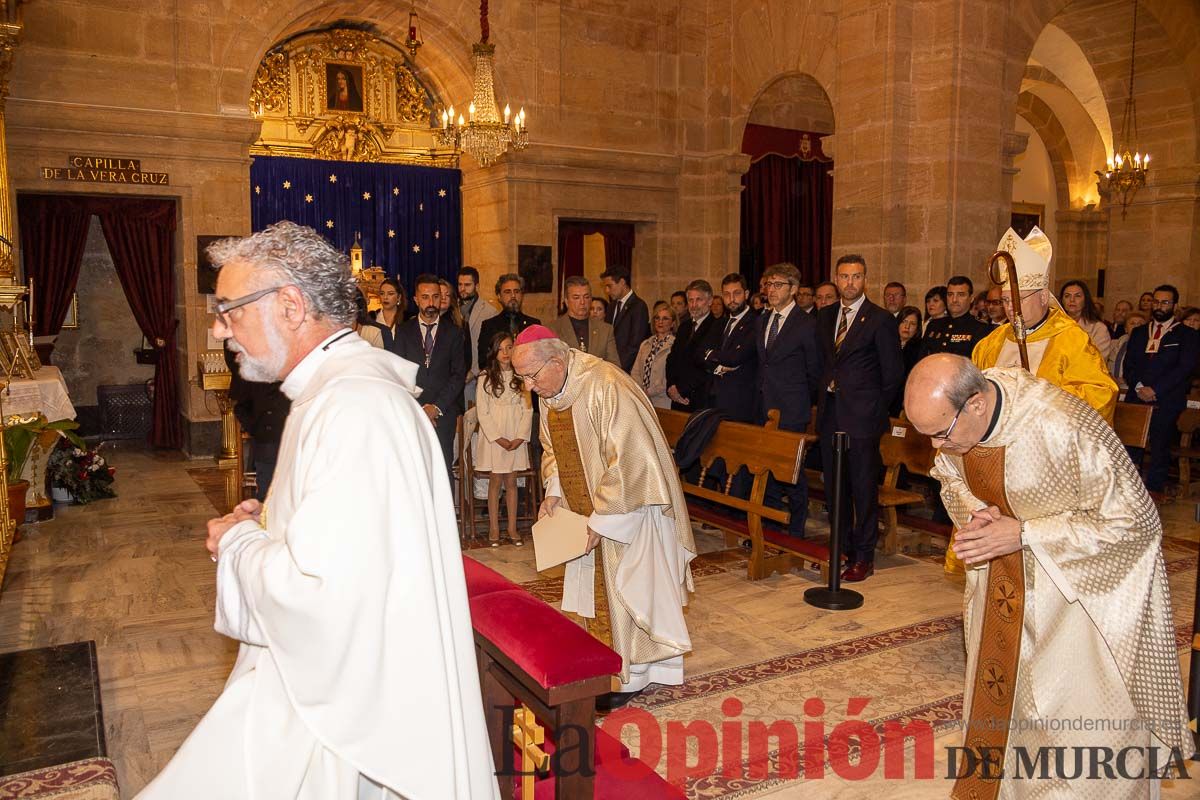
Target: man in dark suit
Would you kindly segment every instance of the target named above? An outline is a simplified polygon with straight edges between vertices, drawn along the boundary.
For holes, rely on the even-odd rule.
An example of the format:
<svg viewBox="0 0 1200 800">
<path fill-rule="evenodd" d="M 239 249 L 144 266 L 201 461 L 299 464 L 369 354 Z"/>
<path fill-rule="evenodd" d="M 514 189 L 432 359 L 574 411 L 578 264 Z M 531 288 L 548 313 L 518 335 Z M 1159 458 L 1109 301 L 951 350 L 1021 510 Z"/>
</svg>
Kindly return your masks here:
<svg viewBox="0 0 1200 800">
<path fill-rule="evenodd" d="M 779 428 L 791 431 L 805 431 L 811 419 L 812 398 L 821 374 L 821 354 L 816 339 L 816 325 L 813 315 L 804 313 L 794 300 L 795 290 L 801 279 L 796 266 L 785 262 L 768 267 L 765 272 L 765 287 L 769 306 L 759 318 L 755 333 L 759 367 L 758 391 L 760 398 L 758 423 L 765 424 L 769 410 L 776 409 L 780 412 Z M 803 538 L 808 508 L 807 482 L 802 475 L 797 483 L 787 485 L 788 503 L 791 515 L 788 533 Z M 778 491 L 773 482 L 768 487 L 768 498 L 777 497 Z"/>
<path fill-rule="evenodd" d="M 508 273 L 500 276 L 495 285 L 496 294 L 503 310 L 498 315 L 484 321 L 480 327 L 478 346 L 478 361 L 481 369 L 486 368 L 486 357 L 492 340 L 496 333 L 503 331 L 511 334 L 515 340 L 516 335 L 531 325 L 540 324 L 541 320 L 522 314 L 524 279 L 515 273 Z"/>
<path fill-rule="evenodd" d="M 1179 292 L 1173 285 L 1161 285 L 1153 292 L 1152 322 L 1132 329 L 1127 343 L 1123 376 L 1129 387 L 1126 402 L 1154 405 L 1148 436 L 1151 459 L 1144 478 L 1147 491 L 1160 493 L 1164 491 L 1170 460 L 1170 449 L 1177 439 L 1176 425 L 1179 417 L 1186 406 L 1190 377 L 1200 357 L 1200 345 L 1197 332 L 1176 320 L 1174 314 Z M 1130 448 L 1130 454 L 1135 464 L 1140 465 L 1144 454 L 1140 448 Z"/>
<path fill-rule="evenodd" d="M 631 371 L 641 344 L 650 334 L 649 311 L 645 302 L 632 291 L 629 268 L 613 267 L 600 274 L 602 283 L 610 301 L 605 320 L 613 327 L 621 368 L 628 373 Z"/>
<path fill-rule="evenodd" d="M 937 353 L 949 353 L 970 358 L 977 343 L 988 336 L 993 329 L 989 324 L 974 317 L 971 312 L 974 293 L 972 281 L 967 276 L 957 275 L 950 278 L 946 284 L 947 315 L 929 321 L 921 341 L 918 359 Z"/>
<path fill-rule="evenodd" d="M 434 426 L 449 470 L 453 462 L 453 445 L 458 417 L 462 412 L 462 400 L 467 369 L 464 331 L 448 317 L 442 317 L 440 310 L 441 288 L 436 275 L 422 274 L 416 280 L 413 298 L 419 310 L 418 316 L 405 322 L 398 328 L 394 344 L 394 353 L 419 365 L 416 382 L 422 391 L 418 401 Z"/>
<path fill-rule="evenodd" d="M 688 412 L 701 410 L 710 406 L 711 375 L 705 361 L 709 352 L 719 347 L 722 329 L 710 312 L 713 295 L 711 284 L 704 280 L 694 280 L 688 286 L 685 293 L 687 304 L 688 318 L 680 324 L 666 364 L 667 392 L 672 401 L 672 409 Z"/>
<path fill-rule="evenodd" d="M 853 511 L 853 523 L 845 547 L 848 564 L 841 578 L 848 582 L 860 581 L 872 575 L 878 531 L 878 505 L 877 484 L 880 468 L 880 439 L 889 424 L 889 408 L 903 381 L 903 361 L 900 349 L 897 320 L 887 311 L 865 298 L 865 261 L 861 255 L 845 255 L 838 259 L 834 274 L 840 300 L 818 311 L 817 338 L 823 353 L 823 368 L 818 395 L 822 461 L 827 492 L 832 496 L 833 433 L 842 431 L 849 435 L 848 470 L 848 494 Z"/>
<path fill-rule="evenodd" d="M 752 423 L 756 420 L 758 391 L 757 382 L 758 349 L 756 345 L 757 317 L 749 308 L 749 293 L 746 279 L 742 274 L 732 273 L 725 276 L 722 282 L 722 291 L 727 317 L 718 321 L 722 331 L 720 346 L 709 353 L 706 360 L 709 369 L 712 373 L 712 406 L 727 412 L 734 421 Z"/>
</svg>

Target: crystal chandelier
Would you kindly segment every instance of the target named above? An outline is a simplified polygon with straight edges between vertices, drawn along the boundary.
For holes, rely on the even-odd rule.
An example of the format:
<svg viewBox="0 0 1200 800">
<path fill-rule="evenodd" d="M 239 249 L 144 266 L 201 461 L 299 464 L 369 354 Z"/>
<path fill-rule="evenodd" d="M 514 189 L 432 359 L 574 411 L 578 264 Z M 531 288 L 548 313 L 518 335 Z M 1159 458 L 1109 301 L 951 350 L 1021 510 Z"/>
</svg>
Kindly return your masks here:
<svg viewBox="0 0 1200 800">
<path fill-rule="evenodd" d="M 1124 110 L 1120 138 L 1114 145 L 1114 155 L 1107 159 L 1106 170 L 1096 170 L 1099 192 L 1108 203 L 1120 199 L 1123 220 L 1138 188 L 1145 187 L 1150 157 L 1148 153 L 1141 153 L 1137 146 L 1137 130 L 1136 103 L 1133 84 L 1136 46 L 1137 12 L 1138 0 L 1134 0 L 1130 63 L 1129 90 Z"/>
<path fill-rule="evenodd" d="M 469 154 L 482 166 L 488 167 L 509 149 L 521 150 L 529 145 L 525 113 L 523 107 L 514 115 L 507 103 L 501 117 L 494 95 L 494 67 L 495 45 L 489 42 L 488 7 L 487 0 L 481 0 L 480 7 L 481 39 L 472 48 L 471 58 L 474 69 L 474 92 L 466 120 L 460 112 L 456 117 L 453 105 L 441 114 L 441 128 L 435 130 L 435 138 L 439 146 L 450 147 Z"/>
</svg>

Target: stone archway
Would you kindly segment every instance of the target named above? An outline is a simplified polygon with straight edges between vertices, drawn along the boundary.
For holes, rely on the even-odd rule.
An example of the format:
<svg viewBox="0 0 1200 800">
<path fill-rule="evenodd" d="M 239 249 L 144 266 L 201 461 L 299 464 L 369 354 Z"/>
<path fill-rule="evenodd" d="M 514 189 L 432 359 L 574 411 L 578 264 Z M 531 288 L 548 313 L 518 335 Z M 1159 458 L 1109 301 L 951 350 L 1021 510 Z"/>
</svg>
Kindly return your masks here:
<svg viewBox="0 0 1200 800">
<path fill-rule="evenodd" d="M 1050 107 L 1036 95 L 1026 91 L 1019 96 L 1017 113 L 1031 125 L 1045 146 L 1050 158 L 1055 177 L 1055 186 L 1059 208 L 1066 209 L 1072 206 L 1069 187 L 1077 180 L 1077 167 L 1066 132 Z"/>
</svg>

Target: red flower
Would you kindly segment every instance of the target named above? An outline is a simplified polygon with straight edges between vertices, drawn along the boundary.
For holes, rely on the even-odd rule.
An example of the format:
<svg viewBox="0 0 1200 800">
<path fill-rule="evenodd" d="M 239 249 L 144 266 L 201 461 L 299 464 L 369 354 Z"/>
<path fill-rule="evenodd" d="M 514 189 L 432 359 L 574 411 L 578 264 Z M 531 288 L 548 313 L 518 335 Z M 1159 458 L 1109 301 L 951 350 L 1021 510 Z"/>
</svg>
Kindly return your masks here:
<svg viewBox="0 0 1200 800">
<path fill-rule="evenodd" d="M 114 478 L 115 477 L 116 469 L 113 467 L 109 467 L 107 471 L 110 478 Z"/>
<path fill-rule="evenodd" d="M 87 478 L 87 473 L 84 471 L 80 471 L 82 472 L 77 473 L 77 479 L 81 481 L 86 480 Z"/>
</svg>

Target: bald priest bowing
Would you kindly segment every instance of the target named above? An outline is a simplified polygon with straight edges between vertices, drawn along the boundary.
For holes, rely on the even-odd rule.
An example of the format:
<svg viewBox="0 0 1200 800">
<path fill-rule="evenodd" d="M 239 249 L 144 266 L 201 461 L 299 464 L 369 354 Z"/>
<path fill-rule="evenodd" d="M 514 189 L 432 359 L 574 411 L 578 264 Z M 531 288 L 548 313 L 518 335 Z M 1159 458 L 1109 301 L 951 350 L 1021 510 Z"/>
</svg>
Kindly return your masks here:
<svg viewBox="0 0 1200 800">
<path fill-rule="evenodd" d="M 907 382 L 904 407 L 911 423 L 939 448 L 931 475 L 941 482 L 941 495 L 959 530 L 954 549 L 968 565 L 964 617 L 967 657 L 964 746 L 950 770 L 959 776 L 951 796 L 957 800 L 1059 797 L 1132 800 L 1155 796 L 1157 775 L 1191 756 L 1193 745 L 1187 727 L 1158 513 L 1115 432 L 1089 404 L 1018 367 L 980 370 L 965 358 L 940 353 L 918 362 Z M 1113 767 L 1104 779 L 1072 780 L 1072 765 L 1106 751 Z M 1027 765 L 1041 753 L 1069 766 L 1046 777 Z"/>
<path fill-rule="evenodd" d="M 352 332 L 357 289 L 346 259 L 313 230 L 284 221 L 246 238 L 219 242 L 208 251 L 219 268 L 214 336 L 227 341 L 244 379 L 281 383 L 292 404 L 266 504 L 251 500 L 208 524 L 208 546 L 217 564 L 216 630 L 240 643 L 238 658 L 220 696 L 162 772 L 139 796 L 156 800 L 369 800 L 499 798 L 486 732 L 450 484 L 435 432 L 416 400 L 416 365 L 370 345 Z"/>
<path fill-rule="evenodd" d="M 683 654 L 692 648 L 682 609 L 693 586 L 689 565 L 697 551 L 676 466 L 648 397 L 619 366 L 569 347 L 545 327 L 534 325 L 519 334 L 513 356 L 514 370 L 539 397 L 542 408 L 540 433 L 543 449 L 542 474 L 546 496 L 539 514 L 552 513 L 560 504 L 588 518 L 588 554 L 567 563 L 562 609 L 602 623 L 587 627 L 603 641 L 609 632 L 602 624 L 606 604 L 611 628 L 611 646 L 622 656 L 621 691 L 625 699 L 652 683 L 676 685 L 683 681 Z M 623 698 L 609 698 L 613 706 Z"/>
</svg>

